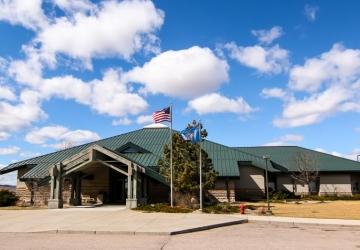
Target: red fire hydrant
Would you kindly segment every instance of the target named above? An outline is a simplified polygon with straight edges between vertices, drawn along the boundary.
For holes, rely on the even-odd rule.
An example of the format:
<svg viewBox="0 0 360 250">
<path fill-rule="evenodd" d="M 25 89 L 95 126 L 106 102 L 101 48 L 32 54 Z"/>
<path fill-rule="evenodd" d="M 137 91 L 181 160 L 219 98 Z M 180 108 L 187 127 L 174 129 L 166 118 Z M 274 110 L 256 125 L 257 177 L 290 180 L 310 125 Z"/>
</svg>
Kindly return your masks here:
<svg viewBox="0 0 360 250">
<path fill-rule="evenodd" d="M 241 214 L 245 214 L 245 210 L 246 206 L 244 204 L 240 204 L 239 209 L 240 207 L 240 212 Z"/>
</svg>

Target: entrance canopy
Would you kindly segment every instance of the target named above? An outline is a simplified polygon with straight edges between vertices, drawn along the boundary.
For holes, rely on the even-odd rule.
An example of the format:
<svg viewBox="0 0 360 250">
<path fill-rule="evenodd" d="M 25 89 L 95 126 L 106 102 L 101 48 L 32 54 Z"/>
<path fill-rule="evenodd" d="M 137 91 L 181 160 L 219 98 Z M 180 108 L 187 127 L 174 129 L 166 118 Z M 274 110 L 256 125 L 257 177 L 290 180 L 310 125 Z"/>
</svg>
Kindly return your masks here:
<svg viewBox="0 0 360 250">
<path fill-rule="evenodd" d="M 131 175 L 133 170 L 138 172 L 145 173 L 145 168 L 140 166 L 135 163 L 116 153 L 110 150 L 95 144 L 84 150 L 76 154 L 61 162 L 62 166 L 62 176 L 66 176 L 74 172 L 78 171 L 91 165 L 99 163 L 108 167 L 127 176 Z"/>
<path fill-rule="evenodd" d="M 81 175 L 89 169 L 100 166 L 111 169 L 110 173 L 114 173 L 114 171 L 126 178 L 126 183 L 124 177 L 120 180 L 114 180 L 114 174 L 112 174 L 111 182 L 111 186 L 117 189 L 125 190 L 125 182 L 127 192 L 126 201 L 127 207 L 137 207 L 137 198 L 146 198 L 146 194 L 144 186 L 145 176 L 150 170 L 107 148 L 94 144 L 54 165 L 49 170 L 51 188 L 50 193 L 49 208 L 58 208 L 62 207 L 62 202 L 63 178 L 71 178 L 70 204 L 77 205 L 81 204 L 81 197 L 82 193 L 81 188 L 82 177 Z M 114 194 L 114 190 L 110 190 L 109 193 Z"/>
</svg>

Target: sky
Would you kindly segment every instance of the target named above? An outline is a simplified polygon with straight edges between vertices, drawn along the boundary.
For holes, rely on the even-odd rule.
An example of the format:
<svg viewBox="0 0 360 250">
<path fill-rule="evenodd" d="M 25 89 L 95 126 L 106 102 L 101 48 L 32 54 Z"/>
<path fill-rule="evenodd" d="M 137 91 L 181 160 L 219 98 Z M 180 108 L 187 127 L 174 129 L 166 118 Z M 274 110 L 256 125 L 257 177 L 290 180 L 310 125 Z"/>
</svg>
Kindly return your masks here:
<svg viewBox="0 0 360 250">
<path fill-rule="evenodd" d="M 209 134 L 208 139 L 230 146 L 296 145 L 352 159 L 360 153 L 360 64 L 359 1 L 347 1 L 346 5 L 333 0 L 325 1 L 223 1 L 216 0 L 182 1 L 155 0 L 151 1 L 30 0 L 0 0 L 0 168 L 13 162 L 141 128 L 152 122 L 151 113 L 173 104 L 173 128 L 181 130 L 194 119 L 201 120 Z M 15 173 L 0 176 L 0 184 L 15 184 Z"/>
</svg>

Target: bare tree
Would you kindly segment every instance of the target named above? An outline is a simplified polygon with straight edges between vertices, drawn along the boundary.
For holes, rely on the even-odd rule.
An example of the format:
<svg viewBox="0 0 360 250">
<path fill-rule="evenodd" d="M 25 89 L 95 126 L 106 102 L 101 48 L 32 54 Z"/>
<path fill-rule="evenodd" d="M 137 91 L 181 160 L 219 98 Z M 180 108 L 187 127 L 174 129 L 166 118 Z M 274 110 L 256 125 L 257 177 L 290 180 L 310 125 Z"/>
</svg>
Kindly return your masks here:
<svg viewBox="0 0 360 250">
<path fill-rule="evenodd" d="M 63 141 L 59 146 L 59 150 L 63 150 L 71 148 L 75 146 L 73 142 L 69 141 Z"/>
<path fill-rule="evenodd" d="M 315 155 L 309 152 L 310 153 L 303 152 L 299 152 L 294 156 L 294 160 L 296 167 L 296 171 L 292 174 L 292 178 L 302 184 L 306 184 L 308 187 L 308 191 L 310 195 L 311 192 L 311 184 L 316 183 L 316 181 L 318 177 L 319 168 L 318 159 Z"/>
</svg>

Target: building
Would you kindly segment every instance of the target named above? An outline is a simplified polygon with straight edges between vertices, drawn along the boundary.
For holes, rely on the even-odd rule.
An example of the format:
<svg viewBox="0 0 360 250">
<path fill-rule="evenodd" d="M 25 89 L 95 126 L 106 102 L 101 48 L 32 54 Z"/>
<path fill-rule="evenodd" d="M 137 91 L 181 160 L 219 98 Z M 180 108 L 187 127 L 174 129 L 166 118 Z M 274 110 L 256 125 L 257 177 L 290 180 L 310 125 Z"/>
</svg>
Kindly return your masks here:
<svg viewBox="0 0 360 250">
<path fill-rule="evenodd" d="M 64 204 L 77 205 L 87 201 L 124 204 L 131 208 L 143 203 L 152 203 L 169 201 L 169 185 L 159 173 L 158 160 L 162 157 L 164 145 L 169 142 L 169 128 L 144 128 L 138 130 L 48 154 L 11 164 L 0 171 L 0 175 L 18 170 L 16 192 L 20 199 L 19 203 L 25 205 L 46 205 L 50 208 L 61 208 Z M 309 191 L 306 185 L 294 181 L 291 174 L 297 170 L 294 161 L 294 156 L 301 151 L 314 155 L 319 160 L 319 177 L 311 191 L 323 195 L 351 195 L 359 192 L 360 170 L 360 163 L 346 159 L 298 147 L 230 147 L 207 140 L 201 144 L 212 160 L 214 167 L 219 174 L 214 189 L 209 191 L 218 201 L 234 201 L 238 199 L 257 199 L 265 196 L 265 168 L 269 170 L 269 188 L 276 190 L 286 190 L 300 194 L 305 194 Z M 264 154 L 271 157 L 267 165 L 263 158 Z"/>
</svg>

